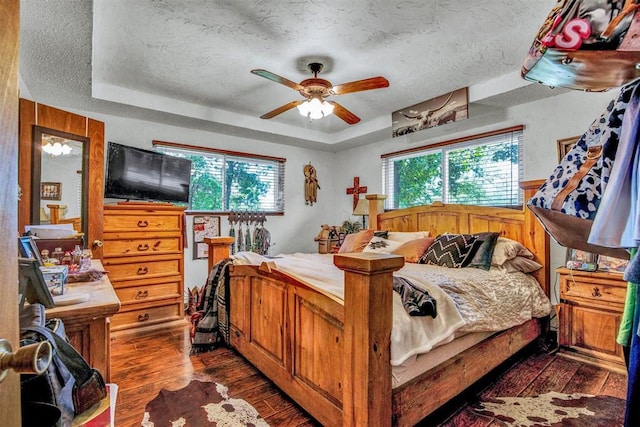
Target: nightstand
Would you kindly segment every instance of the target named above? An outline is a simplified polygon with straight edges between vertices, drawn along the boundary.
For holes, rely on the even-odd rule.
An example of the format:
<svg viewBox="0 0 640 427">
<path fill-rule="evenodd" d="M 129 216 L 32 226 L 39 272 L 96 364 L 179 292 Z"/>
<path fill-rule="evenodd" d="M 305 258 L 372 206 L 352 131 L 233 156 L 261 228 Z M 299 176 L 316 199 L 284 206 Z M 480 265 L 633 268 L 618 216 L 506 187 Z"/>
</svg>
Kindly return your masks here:
<svg viewBox="0 0 640 427">
<path fill-rule="evenodd" d="M 607 368 L 620 372 L 626 373 L 622 348 L 616 341 L 624 306 L 627 285 L 621 274 L 610 273 L 601 271 L 591 272 L 559 268 L 560 300 L 558 341 L 560 346 L 560 355 Z"/>
</svg>

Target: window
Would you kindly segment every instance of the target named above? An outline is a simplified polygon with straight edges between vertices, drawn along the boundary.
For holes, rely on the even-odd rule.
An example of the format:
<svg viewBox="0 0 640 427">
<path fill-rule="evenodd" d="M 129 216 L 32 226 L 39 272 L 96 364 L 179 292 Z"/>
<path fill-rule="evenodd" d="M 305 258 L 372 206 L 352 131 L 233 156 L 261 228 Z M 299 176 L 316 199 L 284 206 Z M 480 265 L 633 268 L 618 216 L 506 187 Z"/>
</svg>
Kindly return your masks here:
<svg viewBox="0 0 640 427">
<path fill-rule="evenodd" d="M 159 141 L 152 141 L 157 151 L 170 155 L 188 158 L 192 161 L 189 210 L 223 212 L 233 210 L 259 211 L 273 213 L 284 213 L 284 181 L 285 159 L 191 146 Z"/>
<path fill-rule="evenodd" d="M 519 182 L 522 176 L 522 126 L 461 139 L 383 155 L 382 160 L 383 186 L 387 195 L 386 209 L 394 209 L 426 204 L 437 202 L 510 207 L 523 206 L 523 193 L 519 186 Z"/>
</svg>

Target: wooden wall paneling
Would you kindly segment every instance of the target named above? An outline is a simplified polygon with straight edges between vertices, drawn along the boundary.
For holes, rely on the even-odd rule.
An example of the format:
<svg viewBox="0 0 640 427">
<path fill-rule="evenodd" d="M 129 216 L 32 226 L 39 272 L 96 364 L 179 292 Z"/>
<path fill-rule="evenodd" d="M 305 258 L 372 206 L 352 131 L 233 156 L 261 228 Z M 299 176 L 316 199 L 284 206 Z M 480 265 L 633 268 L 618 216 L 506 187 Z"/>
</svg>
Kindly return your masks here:
<svg viewBox="0 0 640 427">
<path fill-rule="evenodd" d="M 18 119 L 19 115 L 18 94 L 19 32 L 19 0 L 5 0 L 0 3 L 0 77 L 0 157 L 3 163 L 0 174 L 0 251 L 3 255 L 0 259 L 0 270 L 2 277 L 0 284 L 0 338 L 8 340 L 15 351 L 19 346 L 18 321 L 18 296 L 17 241 L 16 237 L 18 204 Z M 10 371 L 7 377 L 0 385 L 0 411 L 3 426 L 21 426 L 19 374 Z"/>
<path fill-rule="evenodd" d="M 98 244 L 94 246 L 94 241 L 103 241 L 104 193 L 104 123 L 96 120 L 88 119 L 88 136 L 90 140 L 89 166 L 88 177 L 88 186 L 87 203 L 89 212 L 87 247 L 92 248 L 94 258 L 102 259 L 102 245 Z"/>
<path fill-rule="evenodd" d="M 32 101 L 20 98 L 19 103 L 19 158 L 18 181 L 22 192 L 22 196 L 18 206 L 18 231 L 22 234 L 25 225 L 30 224 L 31 212 L 30 208 L 32 180 L 32 152 L 33 126 L 36 121 L 36 104 Z"/>
</svg>

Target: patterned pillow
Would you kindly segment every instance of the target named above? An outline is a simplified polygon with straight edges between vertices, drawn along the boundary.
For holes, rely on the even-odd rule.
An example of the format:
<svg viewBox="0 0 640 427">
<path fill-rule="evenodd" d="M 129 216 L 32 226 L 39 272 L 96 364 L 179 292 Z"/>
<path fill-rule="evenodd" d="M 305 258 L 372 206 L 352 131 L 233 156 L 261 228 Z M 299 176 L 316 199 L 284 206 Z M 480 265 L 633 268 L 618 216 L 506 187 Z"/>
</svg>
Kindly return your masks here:
<svg viewBox="0 0 640 427">
<path fill-rule="evenodd" d="M 375 235 L 368 243 L 362 252 L 384 253 L 389 254 L 402 245 L 402 243 L 400 242 L 390 240 L 380 237 L 375 237 Z"/>
<path fill-rule="evenodd" d="M 460 268 L 466 266 L 471 260 L 473 256 L 474 243 L 476 242 L 478 236 L 465 234 L 444 234 L 437 237 L 419 261 L 419 263 L 443 266 L 454 268 Z"/>
</svg>

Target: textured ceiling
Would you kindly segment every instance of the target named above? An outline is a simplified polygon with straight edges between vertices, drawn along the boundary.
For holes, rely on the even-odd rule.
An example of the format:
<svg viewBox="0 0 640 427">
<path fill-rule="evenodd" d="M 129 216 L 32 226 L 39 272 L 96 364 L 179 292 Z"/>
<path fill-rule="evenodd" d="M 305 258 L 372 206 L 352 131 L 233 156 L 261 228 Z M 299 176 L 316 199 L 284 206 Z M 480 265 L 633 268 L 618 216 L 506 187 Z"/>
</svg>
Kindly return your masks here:
<svg viewBox="0 0 640 427">
<path fill-rule="evenodd" d="M 392 112 L 465 86 L 470 86 L 471 114 L 487 109 L 502 109 L 518 103 L 558 94 L 550 89 L 515 79 L 536 31 L 556 1 L 552 0 L 515 1 L 511 0 L 408 0 L 404 1 L 234 0 L 219 1 L 203 0 L 21 0 L 21 77 L 32 99 L 52 105 L 156 121 L 268 141 L 334 150 L 390 137 Z M 310 77 L 305 65 L 317 58 L 326 65 L 320 76 L 336 84 L 382 75 L 388 79 L 391 87 L 332 97 L 362 119 L 360 123 L 350 126 L 334 116 L 310 122 L 293 109 L 267 121 L 258 116 L 301 97 L 295 90 L 249 73 L 251 69 L 262 68 L 297 82 Z"/>
</svg>

